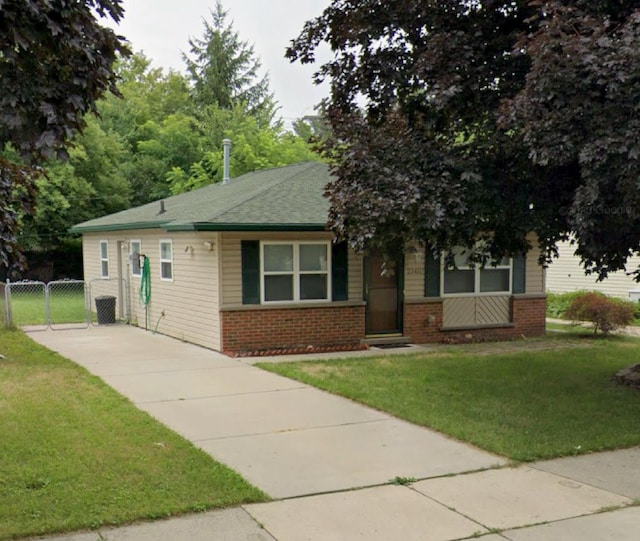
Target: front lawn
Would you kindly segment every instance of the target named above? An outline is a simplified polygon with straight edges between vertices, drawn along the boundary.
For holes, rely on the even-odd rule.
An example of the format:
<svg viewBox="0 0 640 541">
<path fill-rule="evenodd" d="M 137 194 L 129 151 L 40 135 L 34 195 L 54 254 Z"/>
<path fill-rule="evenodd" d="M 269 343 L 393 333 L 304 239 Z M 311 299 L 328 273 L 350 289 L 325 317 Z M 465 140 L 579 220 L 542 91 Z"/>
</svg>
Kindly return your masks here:
<svg viewBox="0 0 640 541">
<path fill-rule="evenodd" d="M 0 329 L 0 353 L 7 357 L 0 361 L 0 539 L 92 528 L 252 502 L 265 501 L 267 496 L 243 480 L 240 476 L 136 408 L 133 404 L 83 369 L 58 355 L 36 344 L 21 332 Z"/>
<path fill-rule="evenodd" d="M 353 399 L 415 423 L 429 427 L 517 461 L 527 461 L 630 446 L 640 444 L 640 392 L 612 383 L 611 377 L 618 369 L 637 362 L 640 355 L 640 340 L 613 336 L 607 339 L 559 334 L 548 338 L 518 342 L 437 347 L 431 352 L 409 355 L 366 357 L 327 361 L 308 361 L 293 363 L 260 363 L 260 367 Z"/>
</svg>

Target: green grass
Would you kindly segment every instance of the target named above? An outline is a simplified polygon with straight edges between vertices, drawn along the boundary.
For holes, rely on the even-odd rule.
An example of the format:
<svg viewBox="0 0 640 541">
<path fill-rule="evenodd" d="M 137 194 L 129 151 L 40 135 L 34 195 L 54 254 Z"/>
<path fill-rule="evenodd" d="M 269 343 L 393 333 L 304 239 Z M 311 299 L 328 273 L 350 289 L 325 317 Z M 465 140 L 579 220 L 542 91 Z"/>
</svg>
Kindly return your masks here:
<svg viewBox="0 0 640 541">
<path fill-rule="evenodd" d="M 266 495 L 246 482 L 237 474 L 136 408 L 126 399 L 80 367 L 36 344 L 21 332 L 0 329 L 0 353 L 8 357 L 0 362 L 0 540 L 111 525 L 266 500 Z"/>
<path fill-rule="evenodd" d="M 85 304 L 84 290 L 82 285 L 77 286 L 73 284 L 62 290 L 51 290 L 49 297 L 49 318 L 52 324 L 80 323 L 87 321 L 87 314 Z M 11 302 L 12 324 L 17 327 L 25 325 L 43 325 L 47 324 L 45 308 L 44 290 L 39 292 L 31 291 L 20 291 L 20 288 L 14 288 L 11 294 Z"/>
<path fill-rule="evenodd" d="M 637 362 L 640 355 L 640 340 L 619 337 L 597 339 L 576 335 L 558 334 L 545 339 L 498 344 L 440 347 L 429 353 L 407 355 L 353 358 L 340 360 L 275 364 L 261 363 L 260 367 L 353 399 L 420 425 L 424 425 L 517 461 L 527 461 L 639 445 L 640 392 L 613 383 L 610 378 L 618 369 Z"/>
<path fill-rule="evenodd" d="M 72 290 L 67 289 L 59 291 L 54 290 L 50 290 L 49 299 L 49 305 L 50 319 L 52 324 L 73 323 L 83 322 L 87 321 L 87 313 L 85 305 L 85 298 L 83 285 L 79 285 Z"/>
<path fill-rule="evenodd" d="M 573 324 L 570 322 L 563 323 L 547 322 L 546 327 L 547 331 L 582 336 L 594 336 L 593 329 L 584 326 Z"/>
</svg>

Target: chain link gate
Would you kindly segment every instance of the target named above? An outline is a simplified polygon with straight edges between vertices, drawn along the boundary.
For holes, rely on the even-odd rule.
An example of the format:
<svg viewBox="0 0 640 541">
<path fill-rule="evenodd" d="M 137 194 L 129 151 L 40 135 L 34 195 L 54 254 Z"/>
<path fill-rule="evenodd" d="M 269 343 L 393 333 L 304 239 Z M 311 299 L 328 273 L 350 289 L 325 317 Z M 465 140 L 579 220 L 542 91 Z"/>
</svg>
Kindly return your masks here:
<svg viewBox="0 0 640 541">
<path fill-rule="evenodd" d="M 7 327 L 28 325 L 33 330 L 46 330 L 48 327 L 48 321 L 46 283 L 39 281 L 31 281 L 26 280 L 17 282 L 7 282 L 5 289 L 5 299 L 6 321 Z"/>
<path fill-rule="evenodd" d="M 19 327 L 28 326 L 30 330 L 60 330 L 74 328 L 86 328 L 92 324 L 123 322 L 129 322 L 130 311 L 128 285 L 127 280 L 113 279 L 97 279 L 87 284 L 81 280 L 62 280 L 46 283 L 39 281 L 31 281 L 7 282 L 4 286 L 4 313 L 7 327 L 15 326 Z M 112 317 L 104 318 L 104 310 L 101 315 L 100 305 L 105 306 L 104 299 L 114 312 Z"/>
<path fill-rule="evenodd" d="M 88 328 L 90 320 L 90 314 L 87 303 L 87 299 L 85 283 L 83 280 L 68 280 L 53 281 L 48 283 L 46 288 L 47 298 L 48 324 L 52 330 L 61 330 L 75 328 Z"/>
</svg>

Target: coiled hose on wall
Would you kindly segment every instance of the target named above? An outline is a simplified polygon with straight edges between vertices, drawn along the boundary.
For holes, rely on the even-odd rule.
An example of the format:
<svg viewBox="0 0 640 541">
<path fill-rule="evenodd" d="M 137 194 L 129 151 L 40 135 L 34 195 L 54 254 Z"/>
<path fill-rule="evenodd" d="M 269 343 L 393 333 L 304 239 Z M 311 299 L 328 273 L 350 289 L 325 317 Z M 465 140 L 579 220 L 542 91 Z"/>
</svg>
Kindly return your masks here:
<svg viewBox="0 0 640 541">
<path fill-rule="evenodd" d="M 145 309 L 145 330 L 148 330 L 149 326 L 149 317 L 148 306 L 151 299 L 151 283 L 149 259 L 145 256 L 143 256 L 143 262 L 141 270 L 141 276 L 139 292 L 139 303 L 140 307 Z"/>
</svg>

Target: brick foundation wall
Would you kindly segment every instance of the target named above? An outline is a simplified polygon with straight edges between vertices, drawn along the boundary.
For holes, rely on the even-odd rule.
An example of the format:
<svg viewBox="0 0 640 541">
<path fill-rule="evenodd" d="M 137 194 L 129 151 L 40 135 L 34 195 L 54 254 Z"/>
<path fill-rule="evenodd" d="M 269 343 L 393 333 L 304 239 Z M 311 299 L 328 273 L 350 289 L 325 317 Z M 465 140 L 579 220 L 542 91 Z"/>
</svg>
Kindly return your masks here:
<svg viewBox="0 0 640 541">
<path fill-rule="evenodd" d="M 222 334 L 222 351 L 226 353 L 238 353 L 257 350 L 299 348 L 329 346 L 344 346 L 359 345 L 365 334 L 365 306 L 353 306 L 299 307 L 301 308 L 224 310 L 220 311 Z"/>
<path fill-rule="evenodd" d="M 545 331 L 545 320 L 546 296 L 512 296 L 511 303 L 512 324 L 503 327 L 497 326 L 451 330 L 442 329 L 443 305 L 442 300 L 419 303 L 404 303 L 404 334 L 410 337 L 413 343 L 454 342 L 487 341 L 494 341 L 505 340 L 523 336 L 532 337 L 543 335 Z"/>
<path fill-rule="evenodd" d="M 542 296 L 529 297 L 525 296 L 520 297 L 516 296 L 512 297 L 512 310 L 513 320 L 518 330 L 518 333 L 526 336 L 539 336 L 545 334 L 546 306 L 546 295 Z"/>
<path fill-rule="evenodd" d="M 403 314 L 403 334 L 411 338 L 412 342 L 417 344 L 424 343 L 441 342 L 443 339 L 441 331 L 443 320 L 443 305 L 441 300 L 437 302 L 428 302 L 416 304 L 412 303 L 405 303 Z"/>
</svg>

